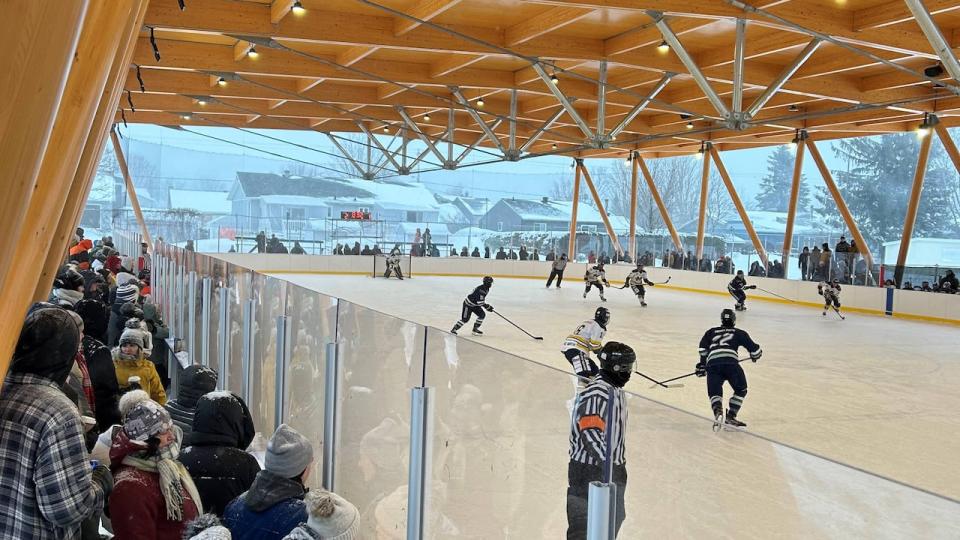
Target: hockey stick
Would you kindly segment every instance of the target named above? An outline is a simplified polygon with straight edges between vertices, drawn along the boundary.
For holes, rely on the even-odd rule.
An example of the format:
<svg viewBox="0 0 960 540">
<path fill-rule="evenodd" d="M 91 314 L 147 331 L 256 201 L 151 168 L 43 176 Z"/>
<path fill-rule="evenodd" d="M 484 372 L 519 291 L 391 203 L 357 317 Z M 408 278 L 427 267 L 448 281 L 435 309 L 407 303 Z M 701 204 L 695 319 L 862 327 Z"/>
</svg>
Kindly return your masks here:
<svg viewBox="0 0 960 540">
<path fill-rule="evenodd" d="M 493 312 L 512 325 L 533 339 L 542 341 L 544 338 L 540 336 L 535 336 L 531 334 L 524 329 L 513 322 L 504 316 L 500 312 L 494 311 Z"/>
<path fill-rule="evenodd" d="M 672 276 L 668 276 L 668 277 L 665 281 L 657 283 L 651 283 L 651 286 L 668 284 L 672 278 Z M 625 282 L 623 286 L 618 289 L 622 289 L 627 288 L 628 284 Z"/>
<path fill-rule="evenodd" d="M 669 379 L 663 381 L 659 384 L 664 384 L 675 381 L 681 379 L 696 375 L 696 371 L 690 373 Z M 738 359 L 738 364 L 751 359 L 748 357 Z"/>
<path fill-rule="evenodd" d="M 761 291 L 774 296 L 790 302 L 796 303 L 796 301 L 777 294 L 762 288 L 757 287 L 757 290 Z"/>
<path fill-rule="evenodd" d="M 634 373 L 656 384 L 650 387 L 653 388 L 660 386 L 666 388 L 673 388 L 684 387 L 684 384 L 681 383 L 668 385 L 660 382 L 638 371 L 634 371 Z"/>
<path fill-rule="evenodd" d="M 841 320 L 845 320 L 845 316 L 841 314 L 838 307 L 834 306 L 832 306 L 833 309 L 841 319 Z"/>
</svg>

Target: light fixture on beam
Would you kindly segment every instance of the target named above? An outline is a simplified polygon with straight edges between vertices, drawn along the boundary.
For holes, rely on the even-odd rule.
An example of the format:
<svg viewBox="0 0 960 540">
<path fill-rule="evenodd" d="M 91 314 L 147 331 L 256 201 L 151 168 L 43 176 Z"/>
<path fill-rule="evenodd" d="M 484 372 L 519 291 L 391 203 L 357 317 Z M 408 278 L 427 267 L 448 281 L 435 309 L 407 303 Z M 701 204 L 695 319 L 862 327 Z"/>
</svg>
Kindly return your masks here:
<svg viewBox="0 0 960 540">
<path fill-rule="evenodd" d="M 924 118 L 922 122 L 916 131 L 917 139 L 922 139 L 930 134 L 932 125 L 929 121 L 929 115 L 926 113 L 924 113 Z"/>
<path fill-rule="evenodd" d="M 559 80 L 557 76 L 555 71 L 554 71 L 551 77 L 551 80 L 554 85 L 555 85 L 559 84 Z"/>
<path fill-rule="evenodd" d="M 689 130 L 694 128 L 694 124 L 692 121 L 688 121 L 685 126 L 685 128 Z"/>
<path fill-rule="evenodd" d="M 429 122 L 431 118 L 429 114 L 430 113 L 428 113 L 423 116 L 423 121 L 425 122 Z"/>
<path fill-rule="evenodd" d="M 227 85 L 227 81 L 226 81 L 223 76 L 219 77 L 216 84 L 221 87 L 225 87 Z"/>
<path fill-rule="evenodd" d="M 668 43 L 664 40 L 657 46 L 657 51 L 662 54 L 666 54 L 670 49 L 670 47 Z"/>
<path fill-rule="evenodd" d="M 706 143 L 702 142 L 701 143 L 700 147 L 698 151 L 694 156 L 697 161 L 702 160 L 706 151 L 705 144 Z"/>
<path fill-rule="evenodd" d="M 382 129 L 383 133 L 389 133 L 389 126 L 384 126 Z"/>
<path fill-rule="evenodd" d="M 798 145 L 800 141 L 800 134 L 798 129 L 793 140 L 787 145 L 789 150 L 792 152 L 796 152 Z"/>
<path fill-rule="evenodd" d="M 552 149 L 554 150 L 558 149 L 558 145 L 555 143 L 552 144 Z"/>
<path fill-rule="evenodd" d="M 301 16 L 306 13 L 306 9 L 302 5 L 301 0 L 295 0 L 291 9 L 292 13 L 297 16 Z"/>
<path fill-rule="evenodd" d="M 188 121 L 191 120 L 192 117 L 190 113 L 183 113 L 182 115 L 181 113 L 181 118 Z"/>
<path fill-rule="evenodd" d="M 788 106 L 788 111 L 791 112 L 799 112 L 800 109 L 799 108 L 796 104 L 792 104 Z"/>
<path fill-rule="evenodd" d="M 624 161 L 623 165 L 628 168 L 632 165 L 632 161 L 633 157 L 631 152 L 631 154 L 628 154 L 628 155 Z"/>
<path fill-rule="evenodd" d="M 208 103 L 209 102 L 205 99 L 198 99 L 197 102 L 198 105 L 202 106 L 206 106 Z"/>
<path fill-rule="evenodd" d="M 477 107 L 479 108 L 483 108 L 485 105 L 485 103 L 482 97 L 479 97 L 476 102 Z"/>
<path fill-rule="evenodd" d="M 258 58 L 259 54 L 256 49 L 255 45 L 251 45 L 250 49 L 247 52 L 247 57 L 254 60 Z"/>
</svg>

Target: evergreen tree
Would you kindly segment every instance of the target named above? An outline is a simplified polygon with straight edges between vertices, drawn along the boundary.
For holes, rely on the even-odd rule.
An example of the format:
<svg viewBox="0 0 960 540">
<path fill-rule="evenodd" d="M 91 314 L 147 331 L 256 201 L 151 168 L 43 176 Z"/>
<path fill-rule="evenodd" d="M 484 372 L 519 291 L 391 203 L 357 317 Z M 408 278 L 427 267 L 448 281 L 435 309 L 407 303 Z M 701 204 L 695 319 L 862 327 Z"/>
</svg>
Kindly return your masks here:
<svg viewBox="0 0 960 540">
<path fill-rule="evenodd" d="M 757 209 L 762 210 L 784 212 L 788 210 L 794 166 L 796 157 L 786 146 L 777 146 L 773 152 L 767 156 L 767 173 L 761 180 L 760 191 L 755 199 Z M 798 203 L 798 210 L 803 211 L 809 206 L 809 188 L 805 178 L 802 174 Z"/>
</svg>

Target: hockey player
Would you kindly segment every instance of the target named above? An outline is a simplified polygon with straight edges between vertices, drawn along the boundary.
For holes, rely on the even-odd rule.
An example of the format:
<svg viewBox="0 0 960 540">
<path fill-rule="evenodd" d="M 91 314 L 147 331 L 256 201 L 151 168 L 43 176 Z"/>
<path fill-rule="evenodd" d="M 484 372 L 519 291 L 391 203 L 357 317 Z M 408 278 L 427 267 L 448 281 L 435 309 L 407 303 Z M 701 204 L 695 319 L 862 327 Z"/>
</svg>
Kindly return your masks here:
<svg viewBox="0 0 960 540">
<path fill-rule="evenodd" d="M 826 316 L 827 310 L 832 306 L 835 311 L 840 315 L 840 296 L 841 288 L 839 280 L 835 278 L 832 282 L 822 281 L 818 284 L 818 294 L 823 296 L 825 302 L 822 315 Z"/>
<path fill-rule="evenodd" d="M 636 269 L 632 270 L 627 276 L 625 280 L 625 285 L 630 287 L 633 292 L 638 298 L 642 307 L 646 307 L 645 298 L 645 290 L 644 285 L 655 286 L 653 282 L 648 279 L 644 267 L 641 263 L 637 263 Z"/>
<path fill-rule="evenodd" d="M 582 298 L 586 298 L 591 289 L 592 285 L 598 288 L 601 300 L 605 302 L 606 300 L 603 294 L 604 289 L 603 285 L 610 286 L 610 285 L 605 276 L 604 266 L 602 262 L 598 262 L 594 267 L 588 268 L 583 279 L 586 283 L 585 291 Z"/>
<path fill-rule="evenodd" d="M 744 291 L 747 290 L 756 289 L 756 285 L 747 285 L 742 270 L 738 270 L 734 279 L 729 282 L 728 287 L 728 291 L 737 301 L 735 308 L 738 311 L 745 311 L 746 309 L 745 302 L 747 297 Z"/>
<path fill-rule="evenodd" d="M 723 423 L 736 427 L 745 427 L 746 424 L 738 420 L 737 416 L 747 392 L 747 382 L 743 370 L 739 364 L 738 349 L 742 346 L 748 351 L 753 362 L 757 362 L 762 354 L 760 346 L 754 342 L 746 331 L 735 327 L 736 315 L 732 309 L 724 309 L 721 314 L 721 326 L 709 329 L 702 338 L 699 345 L 700 359 L 695 368 L 697 377 L 707 377 L 707 388 L 715 421 L 714 430 L 719 430 Z M 735 394 L 730 399 L 726 415 L 724 419 L 722 394 L 724 382 L 729 382 Z"/>
<path fill-rule="evenodd" d="M 612 460 L 612 480 L 616 485 L 616 532 L 618 533 L 625 517 L 624 498 L 627 479 L 624 438 L 626 430 L 627 412 L 623 387 L 629 380 L 634 370 L 636 356 L 632 348 L 622 343 L 608 341 L 598 355 L 600 363 L 599 376 L 591 381 L 577 397 L 572 417 L 569 445 L 568 481 L 567 498 L 568 540 L 583 540 L 586 536 L 588 487 L 592 481 L 604 481 L 604 466 L 608 459 Z"/>
<path fill-rule="evenodd" d="M 386 258 L 386 269 L 384 275 L 385 278 L 390 278 L 391 273 L 395 273 L 400 280 L 404 280 L 400 265 L 401 252 L 398 246 L 395 246 Z"/>
<path fill-rule="evenodd" d="M 579 325 L 575 331 L 564 340 L 561 351 L 566 359 L 572 366 L 574 371 L 579 377 L 590 378 L 596 376 L 599 370 L 594 361 L 590 358 L 590 354 L 599 352 L 602 347 L 602 342 L 610 317 L 610 310 L 600 306 L 595 312 L 594 319 L 586 321 Z"/>
<path fill-rule="evenodd" d="M 450 333 L 456 334 L 461 327 L 469 321 L 471 315 L 476 315 L 477 319 L 473 324 L 472 334 L 478 336 L 484 335 L 480 327 L 486 315 L 483 310 L 493 313 L 494 309 L 490 304 L 486 303 L 485 299 L 493 283 L 493 278 L 489 276 L 484 277 L 481 285 L 475 288 L 473 292 L 466 297 L 463 303 L 461 319 L 455 323 Z"/>
</svg>

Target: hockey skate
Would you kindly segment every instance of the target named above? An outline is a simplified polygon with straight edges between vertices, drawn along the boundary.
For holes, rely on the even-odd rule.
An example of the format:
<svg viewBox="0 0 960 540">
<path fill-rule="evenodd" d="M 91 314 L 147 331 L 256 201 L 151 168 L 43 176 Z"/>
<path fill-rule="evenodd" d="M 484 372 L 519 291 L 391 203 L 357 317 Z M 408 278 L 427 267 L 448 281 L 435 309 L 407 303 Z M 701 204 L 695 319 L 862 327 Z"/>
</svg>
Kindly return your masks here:
<svg viewBox="0 0 960 540">
<path fill-rule="evenodd" d="M 827 312 L 825 310 L 822 312 L 822 316 L 824 316 L 825 317 Z"/>
<path fill-rule="evenodd" d="M 587 294 L 585 291 L 583 294 L 583 298 L 587 298 Z"/>
<path fill-rule="evenodd" d="M 472 335 L 477 336 L 481 336 L 484 334 L 483 333 L 478 327 L 474 327 L 472 330 Z"/>
<path fill-rule="evenodd" d="M 601 295 L 600 297 L 602 302 L 606 302 L 607 301 L 605 297 Z"/>
<path fill-rule="evenodd" d="M 714 432 L 719 432 L 722 427 L 724 422 L 724 418 L 722 410 L 718 410 L 714 412 L 714 422 L 712 428 Z"/>
<path fill-rule="evenodd" d="M 731 415 L 728 410 L 725 420 L 725 427 L 742 430 L 746 427 L 746 424 L 738 420 L 735 415 Z"/>
<path fill-rule="evenodd" d="M 641 307 L 647 307 L 647 303 L 643 301 L 640 302 Z"/>
</svg>

